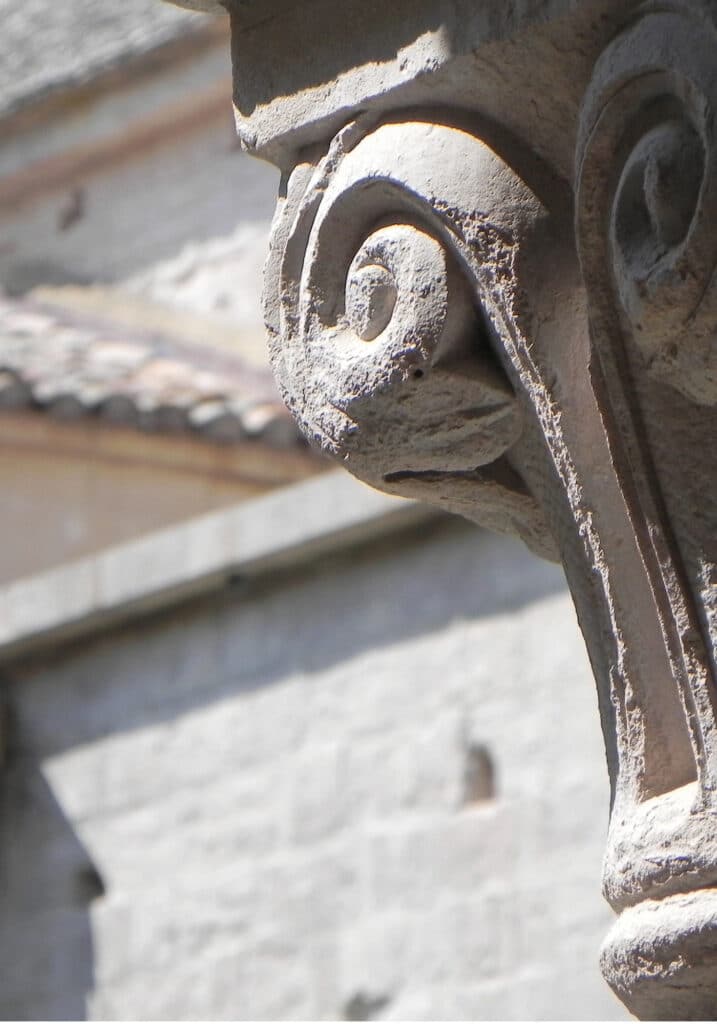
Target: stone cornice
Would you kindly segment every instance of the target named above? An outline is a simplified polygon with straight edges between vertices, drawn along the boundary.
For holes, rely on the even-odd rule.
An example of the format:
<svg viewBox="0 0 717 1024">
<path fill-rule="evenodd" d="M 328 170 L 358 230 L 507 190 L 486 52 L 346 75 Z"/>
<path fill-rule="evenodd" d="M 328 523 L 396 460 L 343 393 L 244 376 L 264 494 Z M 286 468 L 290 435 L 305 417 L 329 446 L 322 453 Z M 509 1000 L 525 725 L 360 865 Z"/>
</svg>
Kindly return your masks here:
<svg viewBox="0 0 717 1024">
<path fill-rule="evenodd" d="M 235 109 L 239 136 L 246 149 L 282 167 L 291 168 L 300 149 L 329 138 L 360 110 L 376 116 L 414 108 L 446 107 L 453 114 L 479 115 L 506 135 L 527 141 L 532 152 L 540 154 L 566 178 L 571 178 L 578 110 L 596 58 L 617 29 L 628 19 L 635 4 L 617 0 L 537 2 L 521 14 L 502 0 L 488 3 L 448 2 L 437 5 L 433 0 L 399 0 L 388 8 L 378 0 L 344 0 L 343 4 L 321 3 L 289 7 L 280 14 L 247 26 L 237 10 L 231 14 Z"/>
<path fill-rule="evenodd" d="M 0 586 L 0 664 L 131 620 L 230 587 L 237 590 L 259 577 L 289 571 L 323 556 L 416 526 L 436 516 L 431 510 L 414 503 L 392 499 L 354 482 L 347 474 L 334 472 L 145 536 L 48 571 Z"/>
</svg>

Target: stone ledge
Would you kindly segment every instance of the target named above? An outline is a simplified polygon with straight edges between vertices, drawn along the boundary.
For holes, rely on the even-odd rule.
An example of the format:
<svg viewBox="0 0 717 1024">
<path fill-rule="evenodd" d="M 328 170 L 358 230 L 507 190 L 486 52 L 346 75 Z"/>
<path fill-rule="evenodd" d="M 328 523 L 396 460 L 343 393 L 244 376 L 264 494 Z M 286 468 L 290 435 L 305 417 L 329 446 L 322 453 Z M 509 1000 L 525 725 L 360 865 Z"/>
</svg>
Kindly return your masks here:
<svg viewBox="0 0 717 1024">
<path fill-rule="evenodd" d="M 279 571 L 324 554 L 402 529 L 440 514 L 420 504 L 378 494 L 341 471 L 276 491 L 233 508 L 204 516 L 38 575 L 21 579 L 0 589 L 0 661 L 8 661 L 38 647 L 75 638 L 223 586 L 234 577 L 257 577 Z"/>
</svg>

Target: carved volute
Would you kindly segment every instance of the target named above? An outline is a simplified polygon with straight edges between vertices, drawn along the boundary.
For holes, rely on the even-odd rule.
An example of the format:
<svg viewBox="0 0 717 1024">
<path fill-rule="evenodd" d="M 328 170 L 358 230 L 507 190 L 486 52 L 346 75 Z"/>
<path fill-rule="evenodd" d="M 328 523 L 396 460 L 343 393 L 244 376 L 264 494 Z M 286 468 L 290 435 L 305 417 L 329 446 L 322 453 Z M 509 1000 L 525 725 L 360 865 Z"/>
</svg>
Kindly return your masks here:
<svg viewBox="0 0 717 1024">
<path fill-rule="evenodd" d="M 529 301 L 518 292 L 514 262 L 541 248 L 546 228 L 545 210 L 539 200 L 475 133 L 416 115 L 415 119 L 369 125 L 355 122 L 339 133 L 316 166 L 299 165 L 289 176 L 286 201 L 277 222 L 267 273 L 266 305 L 273 363 L 284 397 L 310 439 L 361 478 L 382 489 L 439 503 L 499 529 L 520 534 L 533 549 L 550 556 L 555 550 L 544 518 L 520 471 L 521 459 L 531 457 L 526 413 L 503 366 L 514 332 L 525 332 Z M 485 195 L 482 210 L 474 208 L 477 189 Z"/>
<path fill-rule="evenodd" d="M 619 915 L 601 953 L 604 976 L 633 1012 L 645 1018 L 700 1018 L 717 1016 L 717 506 L 717 283 L 717 126 L 717 5 L 705 0 L 641 3 L 624 0 L 541 0 L 522 15 L 502 0 L 441 5 L 407 0 L 391 6 L 343 4 L 273 5 L 271 17 L 250 0 L 232 7 L 236 121 L 244 147 L 278 164 L 284 174 L 266 271 L 265 306 L 274 368 L 285 399 L 310 440 L 375 487 L 444 506 L 492 529 L 515 533 L 542 556 L 563 561 L 595 673 L 610 775 L 612 804 L 603 882 L 606 897 Z"/>
</svg>

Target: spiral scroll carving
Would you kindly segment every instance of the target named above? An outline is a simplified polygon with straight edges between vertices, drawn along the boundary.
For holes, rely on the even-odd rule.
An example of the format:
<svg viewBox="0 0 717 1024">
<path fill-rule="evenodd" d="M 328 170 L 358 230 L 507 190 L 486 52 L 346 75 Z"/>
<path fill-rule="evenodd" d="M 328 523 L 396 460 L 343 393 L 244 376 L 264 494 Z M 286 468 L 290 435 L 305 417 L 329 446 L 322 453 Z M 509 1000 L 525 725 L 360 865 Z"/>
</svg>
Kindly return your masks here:
<svg viewBox="0 0 717 1024">
<path fill-rule="evenodd" d="M 717 465 L 713 456 L 717 409 L 717 231 L 717 153 L 713 113 L 717 99 L 717 79 L 713 58 L 717 44 L 714 25 L 696 9 L 650 9 L 612 43 L 598 61 L 584 104 L 577 164 L 577 230 L 581 262 L 588 295 L 592 343 L 597 355 L 593 375 L 626 504 L 630 511 L 656 606 L 673 679 L 690 732 L 694 762 L 703 787 L 711 794 L 717 789 L 717 694 L 715 683 L 717 644 L 711 612 L 715 596 L 708 580 L 717 561 L 713 527 L 717 514 L 712 488 L 700 487 L 700 479 L 713 480 Z M 673 788 L 686 781 L 687 759 L 672 769 Z M 684 514 L 689 507 L 699 508 L 699 517 Z"/>
<path fill-rule="evenodd" d="M 577 222 L 586 277 L 617 297 L 623 316 L 642 354 L 647 374 L 672 386 L 697 404 L 717 405 L 717 231 L 717 178 L 714 112 L 717 101 L 717 79 L 714 57 L 717 40 L 712 22 L 697 10 L 663 9 L 648 13 L 614 42 L 599 61 L 584 105 L 578 167 L 579 197 Z"/>
<path fill-rule="evenodd" d="M 267 275 L 266 295 L 281 297 L 277 307 L 266 306 L 274 369 L 285 399 L 310 440 L 361 478 L 385 490 L 438 503 L 502 531 L 518 533 L 539 553 L 554 557 L 553 545 L 537 504 L 509 455 L 523 432 L 524 412 L 499 357 L 511 301 L 513 236 L 490 209 L 476 219 L 474 200 L 490 179 L 494 192 L 515 187 L 511 174 L 490 149 L 469 133 L 445 126 L 417 121 L 384 124 L 363 137 L 353 125 L 336 138 L 326 157 L 315 168 L 298 167 L 292 176 L 283 212 L 276 225 Z M 535 205 L 523 187 L 523 218 L 533 215 Z"/>
</svg>

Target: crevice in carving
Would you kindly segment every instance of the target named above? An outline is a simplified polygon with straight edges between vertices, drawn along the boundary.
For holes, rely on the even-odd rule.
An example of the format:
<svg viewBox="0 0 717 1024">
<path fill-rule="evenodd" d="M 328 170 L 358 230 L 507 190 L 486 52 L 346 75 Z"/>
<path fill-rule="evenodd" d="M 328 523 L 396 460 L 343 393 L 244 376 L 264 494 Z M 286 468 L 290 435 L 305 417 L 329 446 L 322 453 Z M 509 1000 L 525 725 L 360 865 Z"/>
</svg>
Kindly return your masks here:
<svg viewBox="0 0 717 1024">
<path fill-rule="evenodd" d="M 442 471 L 430 470 L 426 471 L 404 470 L 384 475 L 384 481 L 389 484 L 394 484 L 412 480 L 420 480 L 434 482 L 456 480 L 479 480 L 483 482 L 493 482 L 513 491 L 517 495 L 528 497 L 530 493 L 525 483 L 519 475 L 505 459 L 499 459 L 487 466 L 460 471 Z"/>
</svg>

